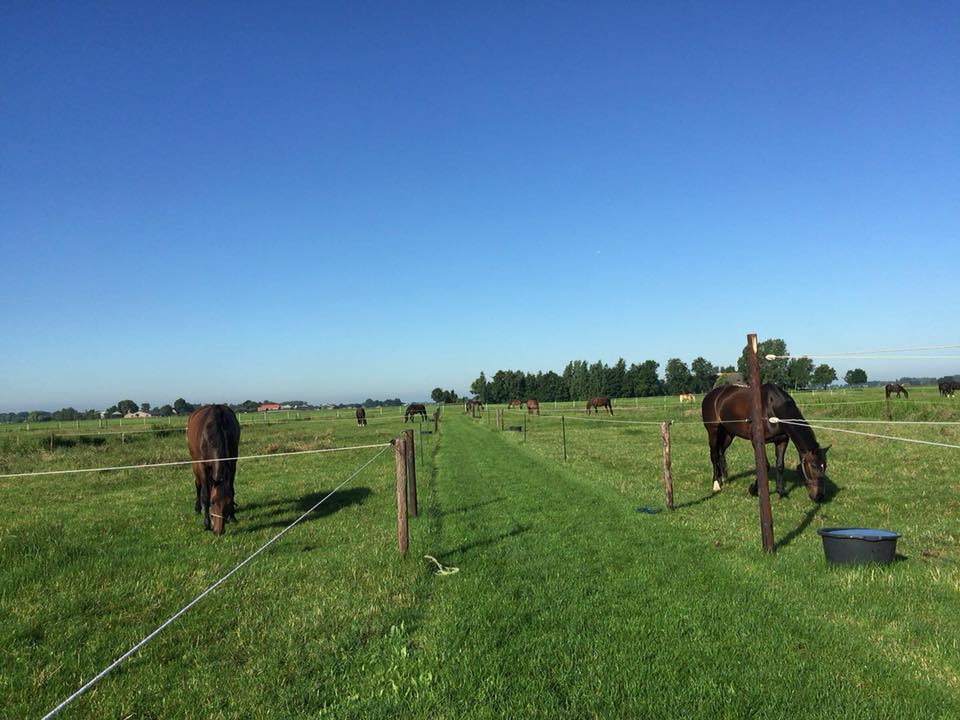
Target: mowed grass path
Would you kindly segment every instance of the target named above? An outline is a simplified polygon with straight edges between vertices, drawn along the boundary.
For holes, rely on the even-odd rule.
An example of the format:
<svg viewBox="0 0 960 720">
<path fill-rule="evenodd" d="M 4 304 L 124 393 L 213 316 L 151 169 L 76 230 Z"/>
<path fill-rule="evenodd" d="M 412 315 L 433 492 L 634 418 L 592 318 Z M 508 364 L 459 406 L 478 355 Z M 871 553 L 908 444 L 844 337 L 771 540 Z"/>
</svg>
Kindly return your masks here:
<svg viewBox="0 0 960 720">
<path fill-rule="evenodd" d="M 841 490 L 819 510 L 799 491 L 773 505 L 778 538 L 787 540 L 775 558 L 760 554 L 755 501 L 744 496 L 745 478 L 712 496 L 702 428 L 676 426 L 674 465 L 680 507 L 675 513 L 642 514 L 634 507 L 661 502 L 659 432 L 654 427 L 589 424 L 568 428 L 572 459 L 560 462 L 556 419 L 533 420 L 527 442 L 448 408 L 437 445 L 430 437 L 419 472 L 421 517 L 411 521 L 411 552 L 404 562 L 396 554 L 392 463 L 389 452 L 302 527 L 295 529 L 66 712 L 63 717 L 277 717 L 689 717 L 922 718 L 960 716 L 960 621 L 955 542 L 936 539 L 952 526 L 958 490 L 929 487 L 922 502 L 914 502 L 909 470 L 895 472 L 884 485 L 868 473 L 895 464 L 870 444 L 838 446 L 836 477 Z M 0 484 L 0 716 L 38 717 L 270 536 L 370 455 L 365 453 L 259 461 L 240 467 L 240 521 L 220 539 L 198 530 L 187 469 Z M 827 512 L 832 518 L 901 519 L 908 560 L 885 568 L 828 568 L 813 530 Z M 293 426 L 245 432 L 243 453 L 388 439 L 404 427 L 400 422 L 359 429 L 344 422 L 324 431 Z M 118 447 L 46 451 L 40 443 L 29 457 L 3 456 L 7 471 L 77 464 L 70 452 L 168 460 L 182 453 L 182 439 L 143 439 Z M 957 467 L 952 455 L 935 454 L 925 468 L 939 478 Z M 731 451 L 731 473 L 749 470 L 749 445 L 738 442 Z M 434 575 L 424 553 L 461 569 L 455 575 Z"/>
<path fill-rule="evenodd" d="M 433 581 L 428 608 L 411 629 L 411 678 L 432 672 L 432 684 L 415 692 L 417 703 L 400 702 L 382 709 L 385 716 L 401 710 L 426 717 L 953 717 L 958 716 L 956 588 L 933 584 L 919 598 L 912 579 L 922 583 L 926 569 L 917 564 L 918 578 L 903 578 L 906 563 L 874 569 L 830 569 L 820 557 L 762 556 L 754 531 L 725 553 L 701 527 L 696 516 L 724 511 L 723 504 L 700 503 L 673 514 L 641 514 L 621 491 L 516 446 L 516 435 L 494 433 L 481 423 L 450 413 L 444 431 L 430 503 L 434 554 L 462 571 Z M 755 502 L 729 492 L 724 500 L 743 506 L 755 517 Z M 361 717 L 375 708 L 367 706 L 354 713 Z M 799 511 L 805 501 L 793 496 Z"/>
</svg>

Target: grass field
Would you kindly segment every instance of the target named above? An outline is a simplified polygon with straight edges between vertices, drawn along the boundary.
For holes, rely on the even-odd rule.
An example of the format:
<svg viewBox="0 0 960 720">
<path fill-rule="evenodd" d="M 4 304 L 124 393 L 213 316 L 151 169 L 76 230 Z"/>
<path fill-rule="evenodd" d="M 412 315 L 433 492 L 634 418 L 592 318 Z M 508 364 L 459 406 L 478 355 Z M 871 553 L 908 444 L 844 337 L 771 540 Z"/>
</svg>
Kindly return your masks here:
<svg viewBox="0 0 960 720">
<path fill-rule="evenodd" d="M 476 420 L 448 407 L 439 437 L 426 436 L 419 473 L 421 517 L 411 521 L 411 549 L 406 561 L 397 557 L 392 450 L 383 455 L 339 493 L 65 712 L 63 717 L 686 717 L 960 717 L 960 554 L 956 521 L 960 500 L 960 451 L 818 431 L 821 444 L 831 443 L 829 500 L 813 506 L 800 487 L 772 502 L 778 551 L 773 557 L 760 553 L 757 503 L 745 493 L 753 463 L 750 445 L 737 440 L 727 455 L 733 482 L 714 496 L 704 433 L 693 408 L 620 403 L 615 419 L 672 420 L 675 512 L 639 513 L 637 507 L 661 508 L 663 498 L 659 427 L 566 418 L 568 461 L 563 463 L 558 411 L 527 419 L 527 434 L 495 431 L 487 413 Z M 0 480 L 0 713 L 9 718 L 39 717 L 242 559 L 376 452 L 366 451 L 248 461 L 238 472 L 239 521 L 221 539 L 202 532 L 187 468 Z M 183 436 L 146 434 L 126 438 L 75 440 L 50 450 L 44 439 L 0 439 L 0 473 L 183 459 Z M 245 427 L 240 452 L 251 454 L 386 441 L 404 428 L 398 417 L 359 428 L 345 421 Z M 899 561 L 888 567 L 831 568 L 824 563 L 816 527 L 865 524 L 900 531 Z M 891 405 L 895 420 L 960 421 L 960 410 L 932 390 Z M 808 418 L 884 419 L 880 391 L 804 410 Z M 850 429 L 960 444 L 960 425 L 841 425 Z M 461 570 L 455 575 L 434 575 L 424 553 Z M 515 411 L 506 424 L 524 423 Z"/>
</svg>

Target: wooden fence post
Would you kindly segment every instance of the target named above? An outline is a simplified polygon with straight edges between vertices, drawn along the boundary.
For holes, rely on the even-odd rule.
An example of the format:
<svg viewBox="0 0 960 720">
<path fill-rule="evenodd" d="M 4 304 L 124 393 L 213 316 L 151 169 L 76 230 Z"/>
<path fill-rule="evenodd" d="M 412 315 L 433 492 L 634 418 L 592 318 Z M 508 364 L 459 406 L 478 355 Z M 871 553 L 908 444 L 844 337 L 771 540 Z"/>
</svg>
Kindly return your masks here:
<svg viewBox="0 0 960 720">
<path fill-rule="evenodd" d="M 562 442 L 563 448 L 563 457 L 565 463 L 567 460 L 567 451 L 565 431 L 565 416 L 561 415 Z"/>
<path fill-rule="evenodd" d="M 888 394 L 885 401 L 886 409 L 886 414 L 887 420 L 892 421 L 892 416 L 891 412 L 890 399 Z"/>
<path fill-rule="evenodd" d="M 671 421 L 661 422 L 661 434 L 663 446 L 664 487 L 665 491 L 665 501 L 666 507 L 670 510 L 674 509 L 671 465 L 670 452 L 670 429 Z"/>
<path fill-rule="evenodd" d="M 434 429 L 434 435 L 436 436 L 438 433 L 439 418 L 440 412 L 438 408 L 434 413 L 433 419 Z"/>
<path fill-rule="evenodd" d="M 406 486 L 407 504 L 409 515 L 416 518 L 418 514 L 417 497 L 416 470 L 414 432 L 412 428 L 405 431 L 406 479 Z"/>
<path fill-rule="evenodd" d="M 398 537 L 398 547 L 402 556 L 406 556 L 408 548 L 408 529 L 406 495 L 406 474 L 405 439 L 401 435 L 393 441 L 395 449 L 395 467 L 397 486 L 397 515 Z"/>
<path fill-rule="evenodd" d="M 757 353 L 757 334 L 747 334 L 747 342 L 751 398 L 751 433 L 755 454 L 755 470 L 759 505 L 762 547 L 764 552 L 775 552 L 773 529 L 773 525 L 769 494 L 767 462 L 764 439 L 766 420 L 763 416 L 759 364 Z"/>
<path fill-rule="evenodd" d="M 526 442 L 527 428 L 527 414 L 522 417 L 524 418 L 523 429 L 523 441 Z"/>
</svg>

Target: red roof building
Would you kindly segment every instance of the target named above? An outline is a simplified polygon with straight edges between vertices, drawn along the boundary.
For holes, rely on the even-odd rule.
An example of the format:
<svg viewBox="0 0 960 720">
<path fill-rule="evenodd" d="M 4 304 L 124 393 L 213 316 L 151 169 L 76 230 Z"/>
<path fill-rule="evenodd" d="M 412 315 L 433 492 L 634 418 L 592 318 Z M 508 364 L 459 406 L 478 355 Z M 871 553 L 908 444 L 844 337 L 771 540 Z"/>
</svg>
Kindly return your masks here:
<svg viewBox="0 0 960 720">
<path fill-rule="evenodd" d="M 257 409 L 258 412 L 276 411 L 281 409 L 281 405 L 278 403 L 263 403 L 258 406 Z"/>
</svg>

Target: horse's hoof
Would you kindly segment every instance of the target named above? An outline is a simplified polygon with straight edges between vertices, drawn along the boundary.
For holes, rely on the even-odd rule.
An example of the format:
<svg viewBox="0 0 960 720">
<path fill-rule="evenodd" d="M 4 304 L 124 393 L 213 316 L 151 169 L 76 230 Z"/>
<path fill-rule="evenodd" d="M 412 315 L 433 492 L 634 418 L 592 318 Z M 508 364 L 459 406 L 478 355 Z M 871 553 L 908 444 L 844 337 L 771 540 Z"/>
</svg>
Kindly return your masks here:
<svg viewBox="0 0 960 720">
<path fill-rule="evenodd" d="M 752 496 L 757 496 L 758 494 L 758 490 L 756 484 L 751 484 L 748 489 L 748 493 Z"/>
<path fill-rule="evenodd" d="M 714 481 L 713 484 L 713 492 L 720 492 L 721 490 L 721 485 L 718 481 Z"/>
</svg>

